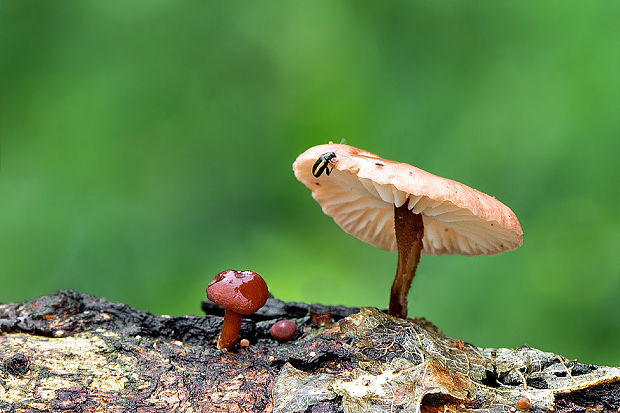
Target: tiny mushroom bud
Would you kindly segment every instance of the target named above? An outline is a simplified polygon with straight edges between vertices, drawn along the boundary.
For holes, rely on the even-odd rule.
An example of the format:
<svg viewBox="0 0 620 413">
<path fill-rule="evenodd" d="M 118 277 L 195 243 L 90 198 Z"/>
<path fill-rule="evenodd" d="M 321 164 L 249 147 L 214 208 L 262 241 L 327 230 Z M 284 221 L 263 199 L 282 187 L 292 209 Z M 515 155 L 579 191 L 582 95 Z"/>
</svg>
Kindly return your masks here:
<svg viewBox="0 0 620 413">
<path fill-rule="evenodd" d="M 234 346 L 237 341 L 241 323 L 241 318 L 243 314 L 251 314 L 255 312 L 264 305 L 268 297 L 268 289 L 266 283 L 257 273 L 250 271 L 242 271 L 228 270 L 218 274 L 209 284 L 207 288 L 207 295 L 208 299 L 224 308 L 225 312 L 223 325 L 217 345 L 218 349 L 230 350 Z"/>
<path fill-rule="evenodd" d="M 517 402 L 516 404 L 516 408 L 519 410 L 524 411 L 529 410 L 532 406 L 532 405 L 529 399 L 525 397 L 521 397 Z"/>
<path fill-rule="evenodd" d="M 282 341 L 287 341 L 293 338 L 297 331 L 297 327 L 296 323 L 290 320 L 282 320 L 277 322 L 271 327 L 270 331 L 272 336 L 276 339 Z"/>
<path fill-rule="evenodd" d="M 244 339 L 240 340 L 240 346 L 243 347 L 247 347 L 251 344 L 250 343 L 248 339 Z"/>
</svg>

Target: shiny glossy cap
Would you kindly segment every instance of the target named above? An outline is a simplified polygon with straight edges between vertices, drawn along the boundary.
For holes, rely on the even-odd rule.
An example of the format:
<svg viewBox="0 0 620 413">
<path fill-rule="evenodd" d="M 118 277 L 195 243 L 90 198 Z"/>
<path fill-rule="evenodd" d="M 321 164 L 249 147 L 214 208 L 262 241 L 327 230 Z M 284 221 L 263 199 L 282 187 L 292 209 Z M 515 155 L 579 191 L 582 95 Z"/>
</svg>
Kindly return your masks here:
<svg viewBox="0 0 620 413">
<path fill-rule="evenodd" d="M 276 339 L 282 341 L 286 341 L 292 339 L 295 335 L 297 331 L 297 326 L 295 322 L 291 320 L 280 320 L 273 325 L 270 330 L 271 335 Z"/>
<path fill-rule="evenodd" d="M 207 295 L 208 299 L 226 309 L 241 314 L 251 314 L 255 312 L 264 305 L 268 297 L 268 289 L 266 284 L 260 275 L 252 271 L 244 271 L 228 270 L 217 274 L 207 287 Z"/>
</svg>

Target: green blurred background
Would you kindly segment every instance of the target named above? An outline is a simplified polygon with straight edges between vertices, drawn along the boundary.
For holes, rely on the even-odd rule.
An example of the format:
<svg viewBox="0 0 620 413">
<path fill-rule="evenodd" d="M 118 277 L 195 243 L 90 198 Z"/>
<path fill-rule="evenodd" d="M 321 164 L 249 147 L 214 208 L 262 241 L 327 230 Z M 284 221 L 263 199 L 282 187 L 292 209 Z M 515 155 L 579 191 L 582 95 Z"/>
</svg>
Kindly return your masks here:
<svg viewBox="0 0 620 413">
<path fill-rule="evenodd" d="M 199 313 L 206 283 L 218 272 L 228 268 L 253 269 L 264 276 L 273 294 L 281 299 L 386 308 L 397 255 L 371 247 L 345 234 L 322 212 L 305 187 L 296 181 L 290 167 L 296 156 L 310 146 L 344 138 L 351 145 L 452 178 L 497 197 L 513 209 L 521 221 L 525 235 L 522 248 L 495 257 L 424 256 L 410 296 L 410 315 L 428 317 L 449 335 L 483 346 L 518 346 L 524 343 L 592 363 L 620 364 L 619 100 L 619 2 L 571 1 L 388 2 L 328 1 L 207 2 L 150 1 L 0 2 L 0 248 L 1 302 L 20 301 L 68 287 L 161 314 Z"/>
</svg>

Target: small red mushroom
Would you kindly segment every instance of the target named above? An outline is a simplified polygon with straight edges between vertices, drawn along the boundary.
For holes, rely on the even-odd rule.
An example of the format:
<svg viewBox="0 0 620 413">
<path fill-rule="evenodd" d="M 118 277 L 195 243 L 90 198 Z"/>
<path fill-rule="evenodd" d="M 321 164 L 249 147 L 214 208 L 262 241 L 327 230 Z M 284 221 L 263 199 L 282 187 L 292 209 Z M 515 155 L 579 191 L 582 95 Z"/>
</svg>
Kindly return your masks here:
<svg viewBox="0 0 620 413">
<path fill-rule="evenodd" d="M 216 275 L 214 279 L 210 282 L 207 288 L 207 295 L 208 299 L 225 309 L 224 320 L 219 338 L 217 344 L 218 349 L 230 350 L 236 344 L 240 328 L 242 315 L 252 314 L 264 305 L 268 297 L 268 289 L 266 284 L 262 277 L 256 273 L 251 271 L 245 271 L 227 270 Z"/>
<path fill-rule="evenodd" d="M 271 327 L 270 331 L 272 336 L 276 339 L 282 341 L 287 341 L 293 338 L 297 331 L 297 327 L 296 323 L 290 320 L 282 320 L 277 322 Z"/>
<path fill-rule="evenodd" d="M 519 410 L 524 411 L 529 410 L 532 406 L 532 405 L 529 399 L 525 397 L 521 397 L 516 403 L 515 407 Z"/>
</svg>

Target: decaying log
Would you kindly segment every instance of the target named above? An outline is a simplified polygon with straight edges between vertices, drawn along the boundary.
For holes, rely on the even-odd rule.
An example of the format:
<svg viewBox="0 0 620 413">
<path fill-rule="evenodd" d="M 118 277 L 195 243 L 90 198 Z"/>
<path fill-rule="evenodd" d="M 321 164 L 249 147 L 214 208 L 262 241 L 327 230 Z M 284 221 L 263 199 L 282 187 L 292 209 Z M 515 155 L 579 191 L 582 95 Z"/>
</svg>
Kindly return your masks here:
<svg viewBox="0 0 620 413">
<path fill-rule="evenodd" d="M 401 411 L 407 412 L 480 411 L 499 412 L 536 411 L 620 411 L 620 368 L 580 364 L 560 356 L 525 347 L 512 350 L 479 348 L 445 336 L 425 319 L 404 320 L 391 317 L 375 309 L 316 306 L 284 302 L 271 298 L 263 309 L 242 321 L 241 337 L 250 340 L 250 346 L 227 352 L 217 350 L 215 344 L 222 321 L 222 311 L 209 303 L 202 303 L 206 316 L 158 316 L 69 290 L 21 303 L 0 305 L 0 411 L 7 412 L 172 412 L 176 411 L 217 412 L 378 412 Z M 301 327 L 295 339 L 285 343 L 276 342 L 269 334 L 270 327 L 281 318 L 293 319 Z"/>
</svg>

